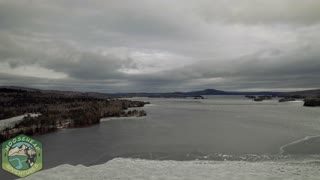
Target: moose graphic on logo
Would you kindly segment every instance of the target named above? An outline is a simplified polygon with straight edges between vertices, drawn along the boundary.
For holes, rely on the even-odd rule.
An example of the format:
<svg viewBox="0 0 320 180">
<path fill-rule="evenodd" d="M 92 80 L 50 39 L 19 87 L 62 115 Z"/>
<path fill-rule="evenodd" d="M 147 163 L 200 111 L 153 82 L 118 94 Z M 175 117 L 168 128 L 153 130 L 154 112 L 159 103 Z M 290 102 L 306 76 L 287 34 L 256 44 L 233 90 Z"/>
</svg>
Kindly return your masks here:
<svg viewBox="0 0 320 180">
<path fill-rule="evenodd" d="M 20 135 L 11 139 L 10 139 L 2 144 L 2 168 L 7 171 L 20 177 L 25 177 L 42 169 L 42 144 L 38 141 L 31 138 L 25 135 Z"/>
</svg>

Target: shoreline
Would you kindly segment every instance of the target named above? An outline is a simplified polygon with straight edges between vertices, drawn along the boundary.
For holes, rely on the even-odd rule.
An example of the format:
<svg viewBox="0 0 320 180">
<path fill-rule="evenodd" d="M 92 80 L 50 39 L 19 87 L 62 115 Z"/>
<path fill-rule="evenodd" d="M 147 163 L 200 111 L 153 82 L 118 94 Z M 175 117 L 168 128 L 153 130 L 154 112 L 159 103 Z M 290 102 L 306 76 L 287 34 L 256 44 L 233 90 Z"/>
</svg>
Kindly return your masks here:
<svg viewBox="0 0 320 180">
<path fill-rule="evenodd" d="M 107 118 L 124 117 L 137 117 L 146 116 L 147 114 L 145 110 L 139 108 L 144 106 L 150 102 L 142 101 L 135 101 L 115 99 L 108 99 L 97 97 L 98 98 L 82 96 L 71 96 L 63 94 L 54 94 L 28 93 L 24 94 L 25 100 L 21 99 L 21 97 L 15 93 L 3 93 L 4 96 L 9 97 L 13 99 L 8 106 L 7 102 L 0 102 L 0 118 L 8 117 L 6 119 L 0 120 L 0 125 L 2 125 L 0 135 L 0 142 L 3 142 L 11 138 L 20 134 L 30 135 L 28 136 L 39 135 L 54 132 L 61 129 L 88 127 L 101 122 L 101 119 Z M 31 112 L 29 113 L 22 113 L 28 115 L 19 115 L 22 111 Z M 10 112 L 11 118 L 8 113 L 8 112 Z"/>
<path fill-rule="evenodd" d="M 118 120 L 135 120 L 146 119 L 146 116 L 130 116 L 128 117 L 108 117 L 102 118 L 100 119 L 100 123 L 103 122 L 113 121 Z"/>
<path fill-rule="evenodd" d="M 112 120 L 126 118 L 132 119 L 141 118 L 146 116 L 146 113 L 142 115 L 141 116 L 140 112 L 145 112 L 144 110 L 140 111 L 133 109 L 140 114 L 136 114 L 128 115 L 126 111 L 126 116 L 119 116 L 103 117 L 99 119 L 96 123 L 86 124 L 84 124 L 80 126 L 70 126 L 70 123 L 68 123 L 64 126 L 56 126 L 58 125 L 46 127 L 46 128 L 50 128 L 44 132 L 33 132 L 31 133 L 27 131 L 33 130 L 35 129 L 34 125 L 28 127 L 16 128 L 15 127 L 15 126 L 24 121 L 26 116 L 22 115 L 24 117 L 15 124 L 13 124 L 9 125 L 14 127 L 5 126 L 7 127 L 1 127 L 3 128 L 1 133 L 0 134 L 0 142 L 3 142 L 17 135 L 21 134 L 25 134 L 30 136 L 41 135 L 42 135 L 55 132 L 66 129 L 70 129 L 85 128 L 100 124 L 102 122 L 110 121 Z M 31 118 L 36 118 L 39 116 L 35 116 Z M 13 118 L 9 118 L 7 119 L 11 119 Z"/>
</svg>

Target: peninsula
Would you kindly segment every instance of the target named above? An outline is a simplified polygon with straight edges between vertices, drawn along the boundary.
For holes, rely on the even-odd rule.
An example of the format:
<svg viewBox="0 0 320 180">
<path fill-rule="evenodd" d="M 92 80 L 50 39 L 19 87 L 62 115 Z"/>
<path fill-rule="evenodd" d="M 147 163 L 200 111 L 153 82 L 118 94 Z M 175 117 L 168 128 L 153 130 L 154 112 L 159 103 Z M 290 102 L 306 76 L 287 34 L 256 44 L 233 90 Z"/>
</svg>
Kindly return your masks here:
<svg viewBox="0 0 320 180">
<path fill-rule="evenodd" d="M 117 99 L 106 94 L 98 93 L 91 93 L 59 91 L 50 91 L 26 88 L 2 87 L 4 88 L 0 88 L 0 119 L 10 118 L 30 113 L 31 114 L 40 114 L 36 116 L 27 115 L 20 121 L 2 129 L 0 133 L 0 142 L 2 142 L 21 133 L 28 135 L 43 134 L 65 128 L 73 128 L 84 127 L 100 123 L 100 119 L 106 117 L 146 116 L 145 110 L 129 109 L 130 108 L 142 107 L 149 102 L 135 101 L 131 101 L 123 99 Z"/>
</svg>

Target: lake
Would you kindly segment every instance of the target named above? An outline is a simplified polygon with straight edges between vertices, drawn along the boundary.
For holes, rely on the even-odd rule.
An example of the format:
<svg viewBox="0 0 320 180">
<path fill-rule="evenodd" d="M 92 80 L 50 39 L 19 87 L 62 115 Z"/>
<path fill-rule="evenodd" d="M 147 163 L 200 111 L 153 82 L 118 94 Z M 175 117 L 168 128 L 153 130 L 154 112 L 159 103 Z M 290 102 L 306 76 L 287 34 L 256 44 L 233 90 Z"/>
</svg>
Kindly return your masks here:
<svg viewBox="0 0 320 180">
<path fill-rule="evenodd" d="M 44 151 L 43 156 L 45 169 L 65 164 L 75 165 L 79 164 L 90 166 L 104 163 L 117 157 L 126 158 L 134 158 L 158 160 L 174 160 L 183 161 L 187 160 L 248 161 L 277 161 L 281 159 L 298 159 L 304 158 L 319 159 L 314 154 L 320 154 L 318 134 L 320 136 L 320 108 L 303 107 L 302 101 L 279 103 L 276 99 L 259 102 L 255 102 L 242 96 L 205 96 L 205 99 L 151 98 L 131 98 L 135 100 L 144 100 L 152 103 L 142 108 L 147 112 L 147 117 L 137 118 L 123 118 L 104 121 L 97 125 L 86 128 L 64 130 L 44 135 L 33 137 L 42 142 Z"/>
</svg>

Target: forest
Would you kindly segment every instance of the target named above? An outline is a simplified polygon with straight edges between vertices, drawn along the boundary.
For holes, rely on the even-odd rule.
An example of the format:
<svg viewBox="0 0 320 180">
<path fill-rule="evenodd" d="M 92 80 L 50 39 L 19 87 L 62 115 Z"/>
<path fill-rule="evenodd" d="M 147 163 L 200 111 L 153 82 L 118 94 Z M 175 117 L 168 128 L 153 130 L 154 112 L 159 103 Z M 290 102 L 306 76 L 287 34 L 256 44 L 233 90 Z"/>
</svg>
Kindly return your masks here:
<svg viewBox="0 0 320 180">
<path fill-rule="evenodd" d="M 106 96 L 96 96 L 91 94 L 75 92 L 51 91 L 29 90 L 4 88 L 0 88 L 0 119 L 4 119 L 26 114 L 29 113 L 37 113 L 41 115 L 32 118 L 30 115 L 25 116 L 23 120 L 10 127 L 7 127 L 0 132 L 0 143 L 10 138 L 22 133 L 28 135 L 42 134 L 58 130 L 64 128 L 73 128 L 84 127 L 100 123 L 100 119 L 104 117 L 115 117 L 138 116 L 146 116 L 145 110 L 129 109 L 130 108 L 142 107 L 150 102 L 132 101 L 124 99 L 118 99 Z"/>
</svg>

